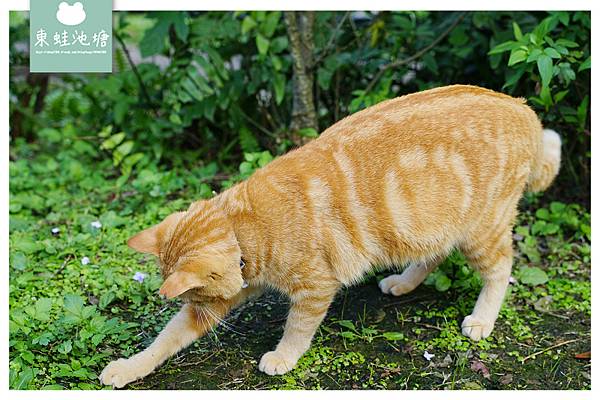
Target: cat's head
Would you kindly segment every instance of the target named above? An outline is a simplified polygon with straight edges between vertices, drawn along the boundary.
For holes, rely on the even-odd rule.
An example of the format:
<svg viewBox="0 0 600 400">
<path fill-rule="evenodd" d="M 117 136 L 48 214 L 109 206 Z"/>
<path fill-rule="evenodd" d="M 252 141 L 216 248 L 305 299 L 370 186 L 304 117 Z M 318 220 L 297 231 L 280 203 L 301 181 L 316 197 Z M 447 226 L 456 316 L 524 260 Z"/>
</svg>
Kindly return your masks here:
<svg viewBox="0 0 600 400">
<path fill-rule="evenodd" d="M 241 290 L 244 282 L 240 268 L 241 252 L 230 221 L 225 213 L 206 200 L 193 204 L 187 212 L 177 212 L 168 216 L 160 223 L 139 233 L 128 240 L 128 245 L 139 252 L 152 254 L 158 257 L 164 281 L 159 293 L 169 298 L 179 296 L 185 300 L 200 302 L 231 298 Z"/>
</svg>

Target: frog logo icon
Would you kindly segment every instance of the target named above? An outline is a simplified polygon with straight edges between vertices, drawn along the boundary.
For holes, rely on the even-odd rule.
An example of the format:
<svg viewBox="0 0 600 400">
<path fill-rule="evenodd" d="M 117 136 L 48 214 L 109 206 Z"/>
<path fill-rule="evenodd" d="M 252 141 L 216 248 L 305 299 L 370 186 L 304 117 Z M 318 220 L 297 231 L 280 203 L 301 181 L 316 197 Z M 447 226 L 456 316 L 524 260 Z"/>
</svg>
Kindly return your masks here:
<svg viewBox="0 0 600 400">
<path fill-rule="evenodd" d="M 86 18 L 86 13 L 83 6 L 82 2 L 77 2 L 70 6 L 67 2 L 60 2 L 56 16 L 57 20 L 63 25 L 74 26 L 78 25 L 84 22 Z"/>
</svg>

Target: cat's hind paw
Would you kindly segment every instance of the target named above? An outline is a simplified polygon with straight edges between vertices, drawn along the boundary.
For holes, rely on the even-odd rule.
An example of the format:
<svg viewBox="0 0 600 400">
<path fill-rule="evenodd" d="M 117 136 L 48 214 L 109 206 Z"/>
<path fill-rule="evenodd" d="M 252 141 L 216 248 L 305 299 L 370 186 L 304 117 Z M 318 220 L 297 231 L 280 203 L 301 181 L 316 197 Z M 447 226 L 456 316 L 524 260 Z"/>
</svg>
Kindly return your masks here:
<svg viewBox="0 0 600 400">
<path fill-rule="evenodd" d="M 296 364 L 297 360 L 290 360 L 280 353 L 276 351 L 270 351 L 272 352 L 265 353 L 262 357 L 259 364 L 259 370 L 269 375 L 280 375 L 284 374 L 293 369 Z"/>
<path fill-rule="evenodd" d="M 395 296 L 399 296 L 408 293 L 415 288 L 407 282 L 401 275 L 391 275 L 383 279 L 379 283 L 379 287 L 383 294 L 390 294 Z"/>
<path fill-rule="evenodd" d="M 494 322 L 490 322 L 486 321 L 476 318 L 471 315 L 465 317 L 462 323 L 462 333 L 473 340 L 478 341 L 487 337 L 491 334 L 494 326 Z"/>
</svg>

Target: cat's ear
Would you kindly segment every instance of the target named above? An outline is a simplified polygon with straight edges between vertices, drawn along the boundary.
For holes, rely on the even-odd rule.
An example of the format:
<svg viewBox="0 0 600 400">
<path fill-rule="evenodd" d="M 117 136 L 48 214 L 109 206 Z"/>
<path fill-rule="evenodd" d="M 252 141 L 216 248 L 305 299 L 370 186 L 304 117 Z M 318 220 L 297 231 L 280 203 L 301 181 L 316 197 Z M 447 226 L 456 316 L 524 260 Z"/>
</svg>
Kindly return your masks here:
<svg viewBox="0 0 600 400">
<path fill-rule="evenodd" d="M 157 235 L 158 225 L 157 225 L 150 228 L 140 232 L 134 236 L 129 239 L 127 243 L 130 248 L 139 252 L 143 253 L 147 253 L 157 255 L 159 254 L 158 238 Z"/>
<path fill-rule="evenodd" d="M 197 273 L 181 270 L 173 273 L 165 280 L 158 293 L 171 299 L 172 298 L 178 296 L 190 289 L 205 286 L 205 283 Z"/>
<path fill-rule="evenodd" d="M 129 247 L 139 252 L 151 254 L 158 256 L 160 248 L 160 243 L 163 235 L 168 231 L 170 227 L 178 223 L 185 213 L 186 212 L 177 212 L 168 216 L 160 223 L 152 227 L 142 231 L 129 239 L 127 243 Z"/>
</svg>

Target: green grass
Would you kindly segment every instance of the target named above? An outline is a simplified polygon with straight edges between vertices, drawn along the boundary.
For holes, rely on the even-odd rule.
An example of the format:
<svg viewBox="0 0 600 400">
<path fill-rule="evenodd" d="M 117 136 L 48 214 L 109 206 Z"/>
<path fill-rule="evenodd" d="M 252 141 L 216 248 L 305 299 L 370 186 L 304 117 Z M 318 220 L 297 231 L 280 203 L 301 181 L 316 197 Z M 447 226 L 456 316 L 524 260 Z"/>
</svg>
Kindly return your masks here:
<svg viewBox="0 0 600 400">
<path fill-rule="evenodd" d="M 456 252 L 416 292 L 397 298 L 381 295 L 375 282 L 385 274 L 368 276 L 361 285 L 341 291 L 310 348 L 294 370 L 285 376 L 269 377 L 257 371 L 257 362 L 262 354 L 274 347 L 281 335 L 287 308 L 286 301 L 271 293 L 236 310 L 228 319 L 235 332 L 219 326 L 216 333 L 200 340 L 131 388 L 282 389 L 479 389 L 590 389 L 590 362 L 574 355 L 590 350 L 590 214 L 580 206 L 544 202 L 539 198 L 527 195 L 515 234 L 515 278 L 492 336 L 475 344 L 460 334 L 460 321 L 472 310 L 481 282 Z M 237 178 L 219 183 L 215 164 L 188 169 L 173 167 L 169 172 L 141 162 L 137 173 L 126 182 L 120 179 L 110 160 L 103 161 L 92 143 L 67 139 L 48 148 L 18 142 L 11 147 L 10 187 L 10 387 L 17 389 L 63 388 L 99 389 L 97 376 L 109 360 L 130 356 L 148 345 L 178 308 L 178 303 L 161 301 L 156 294 L 161 282 L 154 260 L 127 249 L 126 239 L 200 197 L 208 197 Z M 146 275 L 142 283 L 133 279 L 137 271 Z M 429 362 L 424 357 L 424 351 L 435 355 Z"/>
</svg>

